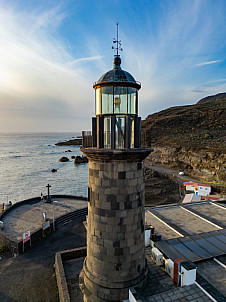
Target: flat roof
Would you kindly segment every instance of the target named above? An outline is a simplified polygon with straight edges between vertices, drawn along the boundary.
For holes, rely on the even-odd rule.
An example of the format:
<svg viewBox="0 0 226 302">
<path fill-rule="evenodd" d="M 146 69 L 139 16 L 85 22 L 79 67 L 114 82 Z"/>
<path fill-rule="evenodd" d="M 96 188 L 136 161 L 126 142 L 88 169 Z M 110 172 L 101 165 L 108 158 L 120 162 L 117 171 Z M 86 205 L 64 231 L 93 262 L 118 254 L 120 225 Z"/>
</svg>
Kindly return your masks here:
<svg viewBox="0 0 226 302">
<path fill-rule="evenodd" d="M 157 233 L 162 236 L 162 240 L 154 242 L 156 247 L 162 252 L 165 258 L 171 258 L 174 262 L 177 258 L 181 258 L 185 261 L 192 261 L 197 267 L 197 282 L 211 295 L 218 301 L 225 301 L 226 291 L 226 278 L 225 274 L 226 256 L 226 208 L 225 204 L 218 203 L 214 201 L 202 201 L 200 202 L 152 207 L 146 207 L 146 211 L 145 216 L 146 220 L 146 224 L 152 225 Z M 152 301 L 162 301 L 163 295 L 157 294 Z M 203 301 L 208 301 L 206 296 Z"/>
<path fill-rule="evenodd" d="M 184 182 L 184 184 L 185 186 L 190 185 L 194 185 L 208 187 L 212 187 L 210 185 L 206 184 L 199 183 L 193 182 Z"/>
<path fill-rule="evenodd" d="M 146 223 L 155 227 L 156 231 L 161 234 L 163 239 L 170 239 L 185 236 L 214 231 L 226 228 L 226 207 L 222 204 L 216 202 L 208 201 L 204 201 L 200 202 L 196 202 L 184 204 L 170 205 L 166 206 L 150 207 L 146 207 Z"/>
</svg>

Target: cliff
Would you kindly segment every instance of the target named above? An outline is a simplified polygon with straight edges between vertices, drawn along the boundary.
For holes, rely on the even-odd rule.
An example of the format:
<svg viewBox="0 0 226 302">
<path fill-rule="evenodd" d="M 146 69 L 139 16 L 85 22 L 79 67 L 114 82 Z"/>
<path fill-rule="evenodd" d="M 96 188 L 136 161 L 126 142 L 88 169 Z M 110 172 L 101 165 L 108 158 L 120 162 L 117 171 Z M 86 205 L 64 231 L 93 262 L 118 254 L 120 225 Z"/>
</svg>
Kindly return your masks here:
<svg viewBox="0 0 226 302">
<path fill-rule="evenodd" d="M 226 119 L 226 93 L 222 93 L 214 96 L 210 96 L 201 100 L 194 105 L 173 107 L 148 116 L 142 123 L 142 146 L 151 146 L 154 150 L 149 157 L 149 160 L 154 163 L 161 163 L 169 167 L 174 167 L 189 173 L 189 174 L 202 180 L 212 182 L 224 184 L 226 181 L 226 168 L 225 164 L 226 160 L 226 127 L 225 123 Z"/>
</svg>

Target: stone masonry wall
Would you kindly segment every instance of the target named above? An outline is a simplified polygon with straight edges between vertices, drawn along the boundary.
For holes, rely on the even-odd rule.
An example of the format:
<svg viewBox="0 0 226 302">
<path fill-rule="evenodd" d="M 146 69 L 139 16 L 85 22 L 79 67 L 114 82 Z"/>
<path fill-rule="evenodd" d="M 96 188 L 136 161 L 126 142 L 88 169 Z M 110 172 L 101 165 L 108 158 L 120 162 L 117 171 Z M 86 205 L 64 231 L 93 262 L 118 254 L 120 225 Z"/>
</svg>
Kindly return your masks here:
<svg viewBox="0 0 226 302">
<path fill-rule="evenodd" d="M 144 190 L 145 186 L 144 181 L 143 163 L 138 161 L 115 160 L 103 163 L 89 158 L 89 194 L 87 228 L 87 257 L 84 263 L 84 282 L 87 289 L 101 299 L 112 301 L 120 300 L 128 298 L 128 287 L 136 285 L 144 279 L 146 269 L 145 258 L 144 233 Z"/>
</svg>

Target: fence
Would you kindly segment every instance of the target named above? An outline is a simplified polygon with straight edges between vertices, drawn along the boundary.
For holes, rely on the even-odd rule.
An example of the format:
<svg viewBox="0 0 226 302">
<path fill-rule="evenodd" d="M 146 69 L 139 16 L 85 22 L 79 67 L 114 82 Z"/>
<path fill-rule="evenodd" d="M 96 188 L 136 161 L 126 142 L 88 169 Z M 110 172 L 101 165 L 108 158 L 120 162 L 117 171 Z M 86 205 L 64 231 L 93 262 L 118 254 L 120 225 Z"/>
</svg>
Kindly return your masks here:
<svg viewBox="0 0 226 302">
<path fill-rule="evenodd" d="M 82 146 L 83 148 L 92 147 L 92 131 L 82 131 Z"/>
</svg>

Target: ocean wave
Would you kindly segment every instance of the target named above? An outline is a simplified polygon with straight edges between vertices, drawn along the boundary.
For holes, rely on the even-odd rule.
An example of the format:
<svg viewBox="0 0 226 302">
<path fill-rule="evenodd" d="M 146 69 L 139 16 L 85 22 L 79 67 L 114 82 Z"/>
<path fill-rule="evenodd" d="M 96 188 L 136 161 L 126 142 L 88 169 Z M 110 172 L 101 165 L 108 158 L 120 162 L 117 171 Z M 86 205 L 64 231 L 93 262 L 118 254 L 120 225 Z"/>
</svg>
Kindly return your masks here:
<svg viewBox="0 0 226 302">
<path fill-rule="evenodd" d="M 29 155 L 11 155 L 3 157 L 9 159 L 18 158 L 22 158 L 29 157 Z"/>
</svg>

